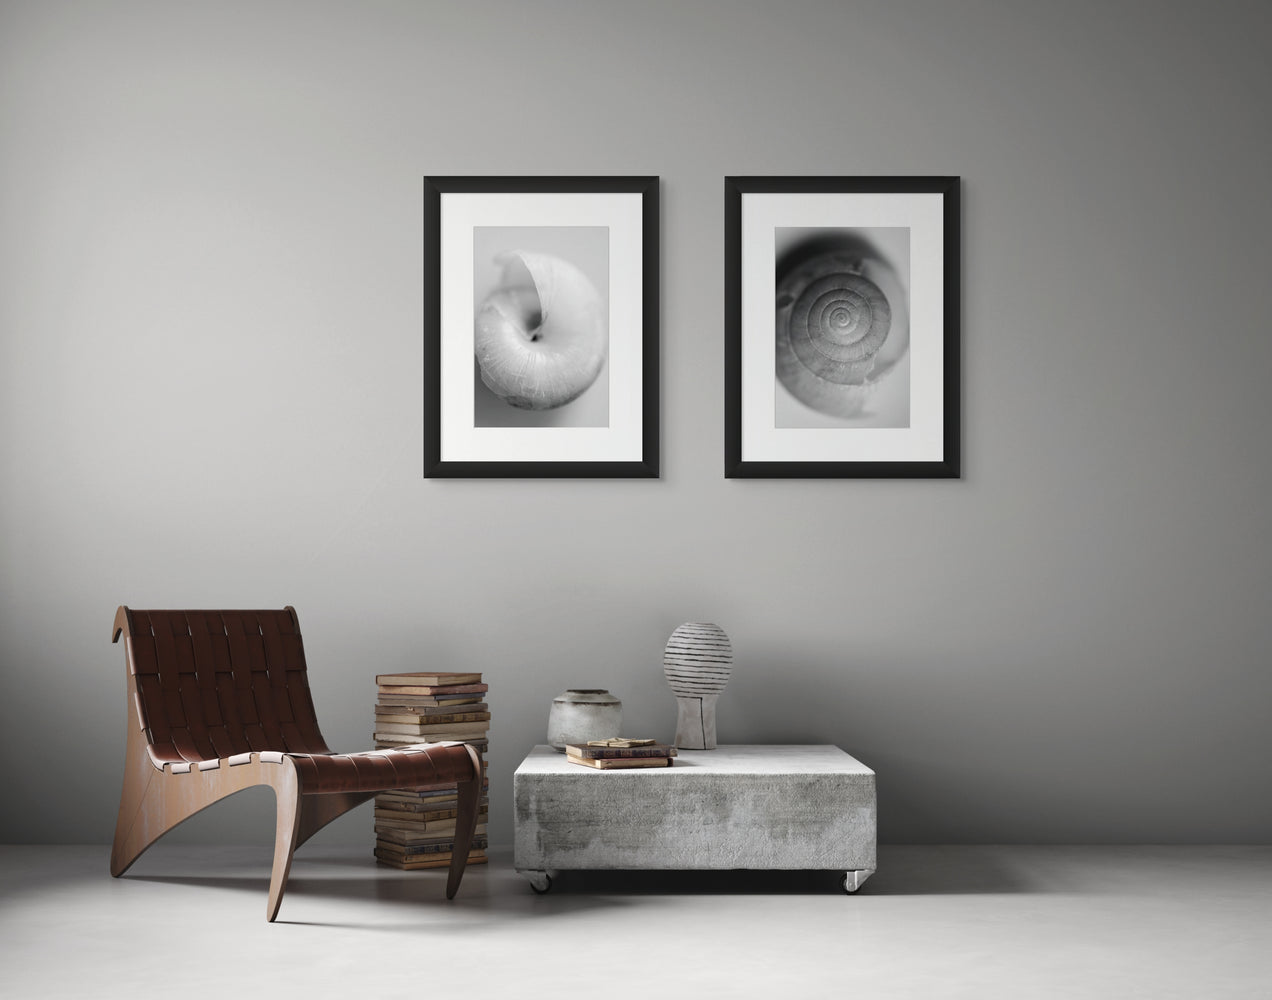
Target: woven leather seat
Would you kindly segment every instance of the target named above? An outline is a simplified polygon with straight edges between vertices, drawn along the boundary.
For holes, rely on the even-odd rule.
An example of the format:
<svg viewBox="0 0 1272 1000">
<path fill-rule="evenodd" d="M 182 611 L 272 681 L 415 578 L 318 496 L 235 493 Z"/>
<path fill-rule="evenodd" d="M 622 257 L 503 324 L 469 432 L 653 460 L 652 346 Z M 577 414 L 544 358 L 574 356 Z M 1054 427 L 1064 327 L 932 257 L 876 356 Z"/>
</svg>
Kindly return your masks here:
<svg viewBox="0 0 1272 1000">
<path fill-rule="evenodd" d="M 259 784 L 273 787 L 277 795 L 275 850 L 266 917 L 272 922 L 277 914 L 295 849 L 321 827 L 384 789 L 458 785 L 457 827 L 446 896 L 452 899 L 461 881 L 475 825 L 483 777 L 480 754 L 464 742 L 421 744 L 394 749 L 334 755 L 323 740 L 311 699 L 301 635 L 294 609 L 251 611 L 135 611 L 121 605 L 115 616 L 111 641 L 125 637 L 128 698 L 128 741 L 123 788 L 111 859 L 111 875 L 121 876 L 147 847 L 172 828 L 223 797 Z"/>
</svg>

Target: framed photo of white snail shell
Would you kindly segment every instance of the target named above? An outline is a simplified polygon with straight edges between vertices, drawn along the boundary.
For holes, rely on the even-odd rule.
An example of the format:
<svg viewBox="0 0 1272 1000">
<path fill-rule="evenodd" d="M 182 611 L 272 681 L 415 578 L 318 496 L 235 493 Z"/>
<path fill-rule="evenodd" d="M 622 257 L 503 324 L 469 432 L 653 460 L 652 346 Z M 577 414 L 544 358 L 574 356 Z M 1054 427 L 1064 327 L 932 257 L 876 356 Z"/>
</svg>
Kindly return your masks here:
<svg viewBox="0 0 1272 1000">
<path fill-rule="evenodd" d="M 658 377 L 658 177 L 436 177 L 424 178 L 424 477 L 655 477 L 659 476 Z"/>
<path fill-rule="evenodd" d="M 956 478 L 960 476 L 960 205 L 958 177 L 868 177 L 727 177 L 725 183 L 726 300 L 725 473 L 727 478 Z"/>
</svg>

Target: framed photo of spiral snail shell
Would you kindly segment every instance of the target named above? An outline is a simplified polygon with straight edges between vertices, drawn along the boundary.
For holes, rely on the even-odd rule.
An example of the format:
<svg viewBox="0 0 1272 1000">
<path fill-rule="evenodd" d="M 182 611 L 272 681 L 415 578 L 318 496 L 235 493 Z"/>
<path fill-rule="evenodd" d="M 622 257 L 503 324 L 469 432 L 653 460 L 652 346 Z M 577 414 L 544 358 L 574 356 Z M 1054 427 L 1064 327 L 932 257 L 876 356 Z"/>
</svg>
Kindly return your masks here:
<svg viewBox="0 0 1272 1000">
<path fill-rule="evenodd" d="M 659 473 L 658 382 L 658 177 L 426 177 L 424 183 L 425 477 L 657 477 Z"/>
<path fill-rule="evenodd" d="M 727 177 L 725 184 L 726 299 L 726 478 L 956 478 L 960 476 L 960 236 L 959 177 Z"/>
</svg>

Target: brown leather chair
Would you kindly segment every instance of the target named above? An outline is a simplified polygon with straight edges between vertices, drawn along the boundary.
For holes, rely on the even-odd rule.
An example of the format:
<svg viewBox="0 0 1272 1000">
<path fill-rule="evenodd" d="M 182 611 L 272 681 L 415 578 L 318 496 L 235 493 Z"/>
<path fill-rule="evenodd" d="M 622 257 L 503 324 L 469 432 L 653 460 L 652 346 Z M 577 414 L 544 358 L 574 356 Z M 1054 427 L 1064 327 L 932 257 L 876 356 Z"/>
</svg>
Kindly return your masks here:
<svg viewBox="0 0 1272 1000">
<path fill-rule="evenodd" d="M 458 741 L 334 755 L 321 737 L 311 697 L 301 636 L 294 609 L 251 611 L 135 611 L 121 605 L 114 619 L 112 642 L 125 636 L 128 728 L 124 780 L 110 866 L 112 876 L 121 876 L 144 850 L 165 833 L 218 800 L 252 786 L 269 785 L 277 794 L 275 848 L 266 916 L 272 922 L 277 915 L 295 849 L 325 824 L 384 790 L 457 784 L 457 827 L 446 893 L 448 899 L 455 895 L 463 875 L 476 822 L 483 778 L 481 757 L 474 748 Z"/>
</svg>

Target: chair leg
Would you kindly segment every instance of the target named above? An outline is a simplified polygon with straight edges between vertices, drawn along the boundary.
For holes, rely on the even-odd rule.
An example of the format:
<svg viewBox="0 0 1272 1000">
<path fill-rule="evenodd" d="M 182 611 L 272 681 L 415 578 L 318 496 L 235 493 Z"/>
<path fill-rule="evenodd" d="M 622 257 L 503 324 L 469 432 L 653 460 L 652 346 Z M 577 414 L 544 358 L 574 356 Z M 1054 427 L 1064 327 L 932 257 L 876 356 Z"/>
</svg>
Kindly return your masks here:
<svg viewBox="0 0 1272 1000">
<path fill-rule="evenodd" d="M 446 899 L 451 899 L 456 895 L 464 873 L 478 816 L 483 779 L 482 761 L 479 754 L 472 746 L 466 746 L 472 760 L 475 772 L 472 780 L 457 784 L 457 807 L 456 832 L 446 891 Z"/>
<path fill-rule="evenodd" d="M 268 921 L 274 922 L 281 903 L 300 831 L 301 807 L 302 798 L 295 768 L 287 760 L 274 786 L 277 797 L 276 831 L 274 854 L 266 916 Z"/>
<path fill-rule="evenodd" d="M 170 817 L 163 796 L 152 785 L 162 774 L 147 760 L 144 737 L 137 723 L 130 726 L 125 757 L 123 784 L 110 861 L 110 874 L 115 877 L 121 876 L 150 845 L 184 817 Z M 135 719 L 130 715 L 130 724 Z"/>
<path fill-rule="evenodd" d="M 114 877 L 120 877 L 158 836 L 152 836 L 147 825 L 140 821 L 143 810 L 154 809 L 154 803 L 149 795 L 150 775 L 138 777 L 127 773 L 114 835 L 110 863 L 110 874 Z"/>
</svg>

